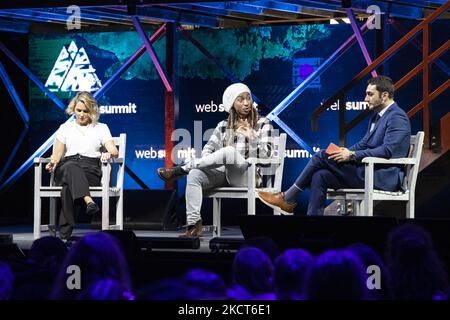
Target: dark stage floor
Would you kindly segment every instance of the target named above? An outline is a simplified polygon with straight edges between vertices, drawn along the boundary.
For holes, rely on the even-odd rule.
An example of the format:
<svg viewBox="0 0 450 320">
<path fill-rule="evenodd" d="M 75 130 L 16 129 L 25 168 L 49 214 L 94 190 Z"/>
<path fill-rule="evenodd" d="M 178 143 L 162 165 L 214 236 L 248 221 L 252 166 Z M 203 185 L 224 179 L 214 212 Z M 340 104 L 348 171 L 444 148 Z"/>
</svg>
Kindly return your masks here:
<svg viewBox="0 0 450 320">
<path fill-rule="evenodd" d="M 0 234 L 12 234 L 14 243 L 22 250 L 29 250 L 34 240 L 33 238 L 32 225 L 12 225 L 10 226 L 0 226 Z M 130 230 L 134 232 L 139 241 L 142 241 L 156 239 L 161 243 L 166 237 L 168 242 L 172 240 L 178 240 L 178 235 L 182 233 L 182 231 L 168 231 L 146 230 Z M 190 251 L 203 252 L 211 252 L 210 243 L 213 238 L 212 231 L 206 226 L 204 234 L 204 237 L 200 238 L 200 245 L 198 249 L 174 248 L 154 248 L 151 250 L 159 251 L 163 250 L 172 251 L 176 251 L 180 250 L 188 252 Z M 238 226 L 227 226 L 222 228 L 222 233 L 220 239 L 234 241 L 244 241 L 244 238 L 240 229 Z M 94 229 L 90 224 L 77 224 L 76 228 L 73 233 L 73 237 L 76 239 L 87 233 L 99 231 L 98 229 Z M 42 232 L 42 236 L 50 235 L 48 232 Z M 164 246 L 163 242 L 160 246 Z M 173 244 L 169 246 L 177 246 Z"/>
</svg>

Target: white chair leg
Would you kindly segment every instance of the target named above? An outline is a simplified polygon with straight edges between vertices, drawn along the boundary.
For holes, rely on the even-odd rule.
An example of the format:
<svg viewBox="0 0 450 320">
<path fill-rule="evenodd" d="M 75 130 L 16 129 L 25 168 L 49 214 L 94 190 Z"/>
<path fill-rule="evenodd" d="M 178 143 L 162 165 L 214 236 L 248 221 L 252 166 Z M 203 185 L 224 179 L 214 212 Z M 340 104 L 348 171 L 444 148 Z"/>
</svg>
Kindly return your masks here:
<svg viewBox="0 0 450 320">
<path fill-rule="evenodd" d="M 102 164 L 102 176 L 101 180 L 102 192 L 101 191 L 102 199 L 102 230 L 109 230 L 110 228 L 109 213 L 109 193 L 110 181 L 111 165 L 109 164 Z"/>
<path fill-rule="evenodd" d="M 256 192 L 255 188 L 256 182 L 255 178 L 256 172 L 256 167 L 254 163 L 252 163 L 248 170 L 247 175 L 248 173 L 248 181 L 247 206 L 248 204 L 247 213 L 249 215 L 255 215 L 255 205 L 256 199 L 255 201 L 256 196 Z"/>
<path fill-rule="evenodd" d="M 48 224 L 49 231 L 52 236 L 56 236 L 56 211 L 57 207 L 56 203 L 57 199 L 52 197 L 49 200 L 49 226 Z"/>
<path fill-rule="evenodd" d="M 370 201 L 365 201 L 364 205 L 365 207 L 365 216 L 371 216 L 369 217 L 373 216 L 373 200 L 368 200 Z"/>
<path fill-rule="evenodd" d="M 110 229 L 109 214 L 109 199 L 107 195 L 108 194 L 103 193 L 102 198 L 102 230 L 108 230 Z"/>
<path fill-rule="evenodd" d="M 40 238 L 41 234 L 41 202 L 40 191 L 42 180 L 42 170 L 41 165 L 35 165 L 34 170 L 34 212 L 33 231 L 33 235 L 34 239 L 36 239 Z"/>
<path fill-rule="evenodd" d="M 213 198 L 213 236 L 216 237 L 220 237 L 221 233 L 221 198 Z"/>
<path fill-rule="evenodd" d="M 365 212 L 364 211 L 364 201 L 362 200 L 354 200 L 352 201 L 353 205 L 353 210 L 354 210 L 353 214 L 356 216 L 363 216 Z"/>
<path fill-rule="evenodd" d="M 34 215 L 33 234 L 33 238 L 38 240 L 41 236 L 41 199 L 37 191 L 35 189 L 34 202 Z"/>
<path fill-rule="evenodd" d="M 359 211 L 358 215 L 360 216 L 364 216 L 365 214 L 365 205 L 364 201 L 359 201 L 358 206 L 358 213 Z"/>
<path fill-rule="evenodd" d="M 363 202 L 364 208 L 364 216 L 373 216 L 373 196 L 370 191 L 368 192 L 366 191 Z"/>
<path fill-rule="evenodd" d="M 251 195 L 249 191 L 248 200 L 248 210 L 247 214 L 250 215 L 255 215 L 255 201 L 255 193 L 253 193 Z"/>
<path fill-rule="evenodd" d="M 119 230 L 123 230 L 123 196 L 122 191 L 118 198 L 116 204 L 116 223 L 117 227 Z"/>
<path fill-rule="evenodd" d="M 364 198 L 365 216 L 373 216 L 373 199 L 374 177 L 374 164 L 372 163 L 368 163 L 365 167 L 365 189 Z"/>
<path fill-rule="evenodd" d="M 410 199 L 409 200 L 406 204 L 406 217 L 412 219 L 416 218 L 415 217 L 415 200 L 414 195 L 410 195 Z"/>
</svg>

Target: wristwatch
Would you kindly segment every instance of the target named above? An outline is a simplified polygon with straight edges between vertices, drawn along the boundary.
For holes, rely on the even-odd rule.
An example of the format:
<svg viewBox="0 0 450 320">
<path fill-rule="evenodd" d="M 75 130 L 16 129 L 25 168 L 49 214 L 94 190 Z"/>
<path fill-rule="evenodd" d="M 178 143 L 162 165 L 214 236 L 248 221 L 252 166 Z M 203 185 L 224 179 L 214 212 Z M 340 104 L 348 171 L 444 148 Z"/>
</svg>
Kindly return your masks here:
<svg viewBox="0 0 450 320">
<path fill-rule="evenodd" d="M 349 161 L 354 162 L 356 162 L 356 152 L 354 151 L 350 151 L 349 160 Z"/>
</svg>

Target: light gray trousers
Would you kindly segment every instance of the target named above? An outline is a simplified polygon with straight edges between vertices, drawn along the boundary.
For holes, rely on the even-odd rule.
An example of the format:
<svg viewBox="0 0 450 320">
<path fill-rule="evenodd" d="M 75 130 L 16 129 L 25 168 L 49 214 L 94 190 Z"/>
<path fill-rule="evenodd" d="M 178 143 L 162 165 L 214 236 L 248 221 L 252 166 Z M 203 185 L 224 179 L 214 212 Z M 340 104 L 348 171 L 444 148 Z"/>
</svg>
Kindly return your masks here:
<svg viewBox="0 0 450 320">
<path fill-rule="evenodd" d="M 188 172 L 186 190 L 185 194 L 186 200 L 187 225 L 193 225 L 202 218 L 200 214 L 203 197 L 203 191 L 217 187 L 229 185 L 236 187 L 242 187 L 247 185 L 247 175 L 248 165 L 243 157 L 233 146 L 227 146 L 201 158 L 194 159 L 186 164 L 182 168 Z"/>
</svg>

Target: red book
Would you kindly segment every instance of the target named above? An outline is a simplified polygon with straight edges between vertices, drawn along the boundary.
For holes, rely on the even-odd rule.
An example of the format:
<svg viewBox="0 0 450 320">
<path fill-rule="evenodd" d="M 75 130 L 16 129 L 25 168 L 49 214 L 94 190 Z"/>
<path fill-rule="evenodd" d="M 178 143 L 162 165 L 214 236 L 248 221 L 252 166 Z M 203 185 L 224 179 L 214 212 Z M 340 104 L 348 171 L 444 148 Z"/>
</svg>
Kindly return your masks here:
<svg viewBox="0 0 450 320">
<path fill-rule="evenodd" d="M 330 155 L 335 152 L 340 151 L 340 147 L 334 144 L 335 143 L 330 143 L 325 152 L 326 152 L 326 154 Z"/>
</svg>

